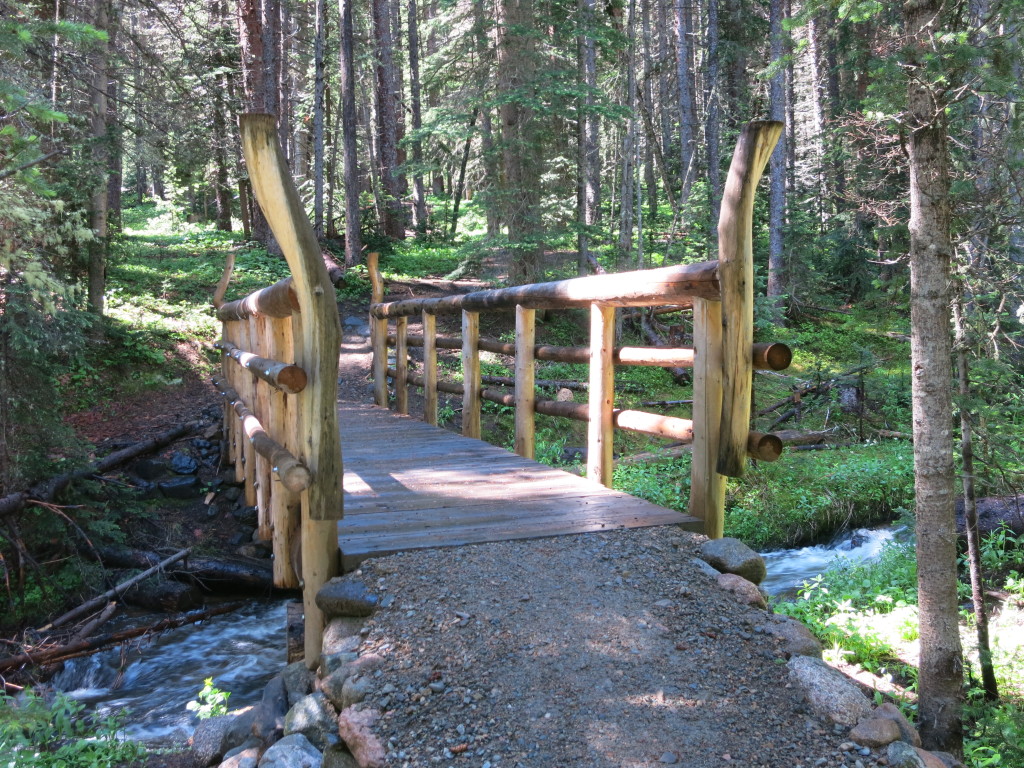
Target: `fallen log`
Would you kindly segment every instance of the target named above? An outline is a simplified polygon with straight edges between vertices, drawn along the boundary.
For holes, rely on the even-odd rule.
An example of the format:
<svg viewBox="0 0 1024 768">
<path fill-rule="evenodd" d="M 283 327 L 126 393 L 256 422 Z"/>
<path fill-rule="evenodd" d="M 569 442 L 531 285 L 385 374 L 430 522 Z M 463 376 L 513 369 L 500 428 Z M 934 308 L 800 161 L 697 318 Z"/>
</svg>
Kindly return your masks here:
<svg viewBox="0 0 1024 768">
<path fill-rule="evenodd" d="M 166 566 L 165 574 L 179 580 L 197 580 L 204 584 L 215 583 L 222 586 L 264 590 L 274 588 L 271 562 L 237 558 L 190 557 L 182 563 Z M 98 547 L 97 552 L 102 563 L 107 567 L 142 569 L 150 568 L 160 563 L 163 559 L 158 553 L 111 547 Z"/>
<path fill-rule="evenodd" d="M 185 558 L 191 551 L 191 547 L 179 551 L 174 555 L 165 559 L 141 573 L 125 581 L 104 593 L 85 602 L 36 631 L 42 633 L 61 626 L 89 613 L 109 600 L 118 598 L 131 587 L 165 567 Z"/>
<path fill-rule="evenodd" d="M 161 620 L 152 624 L 81 640 L 56 647 L 23 653 L 0 659 L 0 672 L 30 664 L 36 665 L 53 663 L 77 656 L 89 654 L 134 638 L 179 627 L 236 610 L 244 606 L 244 602 L 233 602 L 212 608 L 193 612 Z"/>
<path fill-rule="evenodd" d="M 17 514 L 32 500 L 51 503 L 76 480 L 82 479 L 104 473 L 143 454 L 151 452 L 163 447 L 198 429 L 200 422 L 190 422 L 167 431 L 155 437 L 112 453 L 87 468 L 60 475 L 38 484 L 29 491 L 15 492 L 0 498 L 0 517 Z"/>
<path fill-rule="evenodd" d="M 905 432 L 879 429 L 881 430 L 877 430 L 878 437 L 899 439 L 913 440 L 913 434 Z"/>
<path fill-rule="evenodd" d="M 814 384 L 805 384 L 799 387 L 790 395 L 772 404 L 757 411 L 756 416 L 764 416 L 791 403 L 798 403 L 804 397 L 809 395 L 817 397 L 829 391 L 847 377 L 876 366 L 885 360 L 880 360 L 854 367 L 828 380 Z"/>
<path fill-rule="evenodd" d="M 665 341 L 652 326 L 647 315 L 641 313 L 639 317 L 639 321 L 642 331 L 650 342 L 656 347 L 663 347 L 668 346 Z M 688 369 L 676 366 L 669 366 L 664 369 L 669 372 L 677 383 L 683 385 L 688 384 L 690 380 L 690 375 Z"/>
<path fill-rule="evenodd" d="M 779 430 L 772 433 L 780 439 L 783 444 L 788 445 L 811 445 L 820 443 L 830 436 L 834 436 L 835 430 L 829 430 L 805 432 L 798 430 Z"/>
</svg>

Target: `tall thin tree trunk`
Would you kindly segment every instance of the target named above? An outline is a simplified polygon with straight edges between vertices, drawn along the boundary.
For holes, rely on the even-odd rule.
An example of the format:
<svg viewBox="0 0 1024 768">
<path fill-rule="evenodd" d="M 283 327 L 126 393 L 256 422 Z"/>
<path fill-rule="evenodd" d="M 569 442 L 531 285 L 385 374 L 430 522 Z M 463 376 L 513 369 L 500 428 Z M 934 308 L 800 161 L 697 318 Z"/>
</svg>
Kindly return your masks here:
<svg viewBox="0 0 1024 768">
<path fill-rule="evenodd" d="M 998 686 L 995 676 L 988 627 L 988 615 L 985 599 L 981 562 L 976 493 L 974 483 L 972 424 L 968 404 L 971 393 L 967 347 L 968 341 L 962 294 L 953 305 L 957 348 L 956 352 L 960 403 L 961 449 L 961 475 L 963 492 L 965 527 L 968 549 L 968 567 L 972 591 L 972 600 L 983 689 L 987 700 L 994 701 L 998 699 Z"/>
<path fill-rule="evenodd" d="M 340 0 L 340 40 L 341 140 L 343 145 L 345 210 L 345 264 L 350 267 L 359 263 L 362 248 L 360 226 L 359 197 L 360 188 L 357 161 L 357 121 L 355 101 L 353 6 L 354 0 Z"/>
<path fill-rule="evenodd" d="M 313 225 L 316 236 L 321 240 L 324 236 L 324 166 L 325 144 L 325 53 L 327 33 L 327 0 L 315 0 L 314 76 L 313 135 L 313 152 L 314 216 Z"/>
<path fill-rule="evenodd" d="M 590 237 L 597 224 L 600 207 L 600 177 L 599 122 L 594 110 L 597 84 L 596 71 L 596 47 L 592 32 L 595 6 L 594 0 L 579 0 L 579 7 L 581 32 L 578 39 L 579 77 L 585 93 L 578 99 L 578 159 L 577 217 L 579 226 L 578 243 L 578 274 L 584 275 L 589 273 L 589 265 L 592 257 L 590 253 Z"/>
<path fill-rule="evenodd" d="M 688 0 L 675 0 L 676 61 L 679 101 L 680 127 L 680 172 L 681 178 L 680 207 L 686 207 L 695 173 L 695 142 L 697 119 L 695 108 L 693 71 L 690 66 L 690 46 L 688 17 L 689 11 Z"/>
<path fill-rule="evenodd" d="M 767 297 L 782 297 L 786 292 L 783 232 L 785 222 L 786 162 L 786 142 L 791 139 L 784 135 L 777 144 L 769 161 L 769 239 Z M 770 58 L 773 66 L 777 67 L 769 82 L 769 107 L 771 120 L 784 121 L 786 113 L 784 79 L 785 70 L 782 64 L 784 51 L 783 14 L 783 0 L 770 0 Z"/>
<path fill-rule="evenodd" d="M 91 58 L 92 70 L 91 112 L 90 133 L 92 141 L 92 159 L 95 169 L 95 179 L 90 205 L 90 227 L 95 238 L 90 245 L 88 272 L 88 303 L 90 311 L 99 316 L 103 315 L 105 310 L 104 301 L 108 243 L 108 181 L 110 156 L 109 134 L 107 122 L 109 66 L 109 50 L 107 40 L 96 42 Z M 100 31 L 107 32 L 110 26 L 111 11 L 108 0 L 95 0 L 93 20 L 93 27 Z"/>
<path fill-rule="evenodd" d="M 427 226 L 427 214 L 424 182 L 422 169 L 423 161 L 422 143 L 417 134 L 422 127 L 421 108 L 421 89 L 419 65 L 419 57 L 420 51 L 417 12 L 417 0 L 408 0 L 407 16 L 408 34 L 408 51 L 412 131 L 416 136 L 412 143 L 414 172 L 413 173 L 413 224 L 417 233 L 425 233 Z"/>
<path fill-rule="evenodd" d="M 394 51 L 395 42 L 393 38 L 390 0 L 373 0 L 372 5 L 376 63 L 376 117 L 377 169 L 384 197 L 383 204 L 380 208 L 383 214 L 383 230 L 387 236 L 397 239 L 405 238 L 405 224 L 401 200 L 402 192 L 398 168 L 399 163 L 398 152 L 399 91 Z"/>
<path fill-rule="evenodd" d="M 635 209 L 634 168 L 636 152 L 636 118 L 637 104 L 636 59 L 636 0 L 631 0 L 629 10 L 629 18 L 627 30 L 627 48 L 625 52 L 626 82 L 625 104 L 630 113 L 623 137 L 621 153 L 621 180 L 618 248 L 620 257 L 628 259 L 632 250 Z"/>
<path fill-rule="evenodd" d="M 705 135 L 709 185 L 709 248 L 712 253 L 717 252 L 717 229 L 721 203 L 722 191 L 720 145 L 720 82 L 719 71 L 720 67 L 719 44 L 718 0 L 708 0 L 707 55 L 707 65 L 705 95 L 706 108 Z"/>
<path fill-rule="evenodd" d="M 942 8 L 942 0 L 908 0 L 903 8 L 907 35 L 907 147 L 910 175 L 910 223 L 912 406 L 914 438 L 916 518 L 920 640 L 919 686 L 919 726 L 925 748 L 959 753 L 962 747 L 961 694 L 963 674 L 958 619 L 957 580 L 957 538 L 954 509 L 951 380 L 952 361 L 950 337 L 949 294 L 951 251 L 950 183 L 945 106 L 931 88 L 925 60 L 930 55 Z"/>
</svg>

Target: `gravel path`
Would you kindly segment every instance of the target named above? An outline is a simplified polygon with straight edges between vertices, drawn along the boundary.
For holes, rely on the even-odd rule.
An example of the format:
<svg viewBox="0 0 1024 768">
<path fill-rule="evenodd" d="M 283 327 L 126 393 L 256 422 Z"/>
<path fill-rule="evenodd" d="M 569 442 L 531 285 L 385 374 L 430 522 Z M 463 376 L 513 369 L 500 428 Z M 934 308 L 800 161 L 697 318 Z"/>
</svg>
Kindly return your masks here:
<svg viewBox="0 0 1024 768">
<path fill-rule="evenodd" d="M 386 604 L 369 620 L 360 653 L 374 652 L 385 659 L 365 704 L 384 713 L 374 730 L 389 751 L 388 764 L 407 767 L 502 768 L 607 768 L 743 766 L 773 768 L 880 765 L 876 756 L 858 755 L 838 732 L 816 720 L 789 679 L 779 642 L 761 629 L 768 614 L 739 604 L 692 563 L 702 538 L 670 526 L 412 552 L 365 562 L 357 574 Z M 347 315 L 338 394 L 359 401 L 368 401 L 369 350 L 356 316 Z"/>
<path fill-rule="evenodd" d="M 872 759 L 838 749 L 844 738 L 814 719 L 788 680 L 785 658 L 772 637 L 761 632 L 766 613 L 740 605 L 692 564 L 701 537 L 664 527 L 400 554 L 363 564 L 361 579 L 385 599 L 386 606 L 370 620 L 361 650 L 376 652 L 386 659 L 367 704 L 385 713 L 374 730 L 390 750 L 389 764 L 408 766 L 575 766 L 627 768 L 646 766 L 799 766 L 872 764 Z"/>
</svg>

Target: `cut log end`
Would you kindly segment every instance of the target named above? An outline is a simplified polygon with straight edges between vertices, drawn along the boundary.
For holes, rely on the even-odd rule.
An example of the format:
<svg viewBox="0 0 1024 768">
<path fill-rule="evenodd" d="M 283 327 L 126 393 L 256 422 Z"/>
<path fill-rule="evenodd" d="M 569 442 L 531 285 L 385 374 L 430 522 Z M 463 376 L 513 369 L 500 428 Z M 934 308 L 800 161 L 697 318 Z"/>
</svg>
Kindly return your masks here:
<svg viewBox="0 0 1024 768">
<path fill-rule="evenodd" d="M 753 346 L 753 364 L 755 369 L 779 371 L 784 370 L 792 364 L 792 351 L 787 345 L 780 343 L 760 343 Z"/>
<path fill-rule="evenodd" d="M 756 432 L 750 432 L 748 436 L 747 447 L 747 452 L 749 457 L 757 460 L 768 462 L 773 462 L 779 459 L 783 450 L 783 442 L 779 437 L 773 434 L 768 434 Z"/>
<path fill-rule="evenodd" d="M 279 372 L 277 377 L 277 381 L 283 391 L 289 394 L 296 394 L 304 390 L 308 382 L 308 378 L 306 372 L 302 367 L 295 365 L 288 365 Z"/>
</svg>

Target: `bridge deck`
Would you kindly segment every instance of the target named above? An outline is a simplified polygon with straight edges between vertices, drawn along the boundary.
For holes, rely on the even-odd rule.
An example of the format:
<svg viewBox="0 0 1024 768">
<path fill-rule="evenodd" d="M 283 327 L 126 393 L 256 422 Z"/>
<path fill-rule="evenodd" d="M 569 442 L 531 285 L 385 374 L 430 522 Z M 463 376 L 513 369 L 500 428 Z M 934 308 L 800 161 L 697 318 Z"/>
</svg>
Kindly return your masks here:
<svg viewBox="0 0 1024 768">
<path fill-rule="evenodd" d="M 364 559 L 405 550 L 673 524 L 697 531 L 703 530 L 701 521 L 494 447 L 374 406 L 343 402 L 338 406 L 344 466 L 345 517 L 338 525 L 343 570 L 350 570 Z"/>
</svg>

